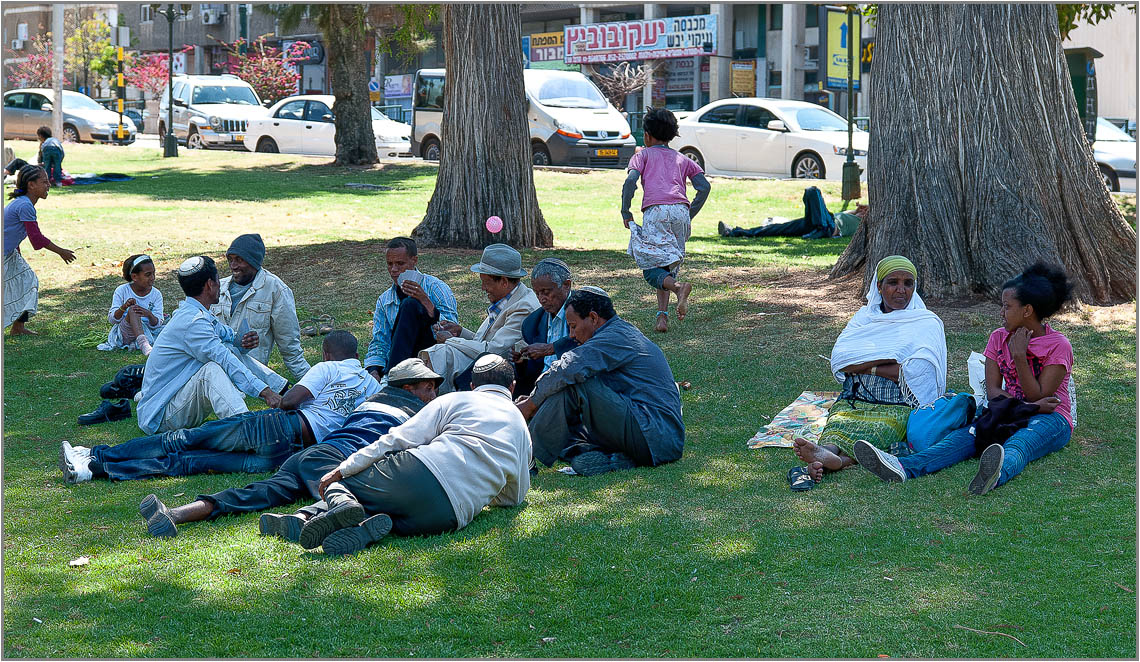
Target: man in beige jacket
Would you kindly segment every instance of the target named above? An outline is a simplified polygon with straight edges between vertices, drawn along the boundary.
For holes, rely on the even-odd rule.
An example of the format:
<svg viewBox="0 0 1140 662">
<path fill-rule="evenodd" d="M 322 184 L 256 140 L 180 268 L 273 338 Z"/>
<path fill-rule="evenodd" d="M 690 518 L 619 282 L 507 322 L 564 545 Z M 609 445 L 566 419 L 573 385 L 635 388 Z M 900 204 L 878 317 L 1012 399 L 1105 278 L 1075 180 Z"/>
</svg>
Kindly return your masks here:
<svg viewBox="0 0 1140 662">
<path fill-rule="evenodd" d="M 420 352 L 419 357 L 434 371 L 445 378 L 438 392 L 442 394 L 455 390 L 469 390 L 472 364 L 480 354 L 491 352 L 507 359 L 515 344 L 522 340 L 522 324 L 529 314 L 540 307 L 537 297 L 520 279 L 526 275 L 519 252 L 504 244 L 492 244 L 484 249 L 481 261 L 471 267 L 471 271 L 479 275 L 481 286 L 491 303 L 487 316 L 477 331 L 473 332 L 454 323 L 442 319 L 436 326 L 436 345 Z"/>
<path fill-rule="evenodd" d="M 248 356 L 262 364 L 267 364 L 270 352 L 276 343 L 284 362 L 296 381 L 300 380 L 310 367 L 304 356 L 300 341 L 300 332 L 294 297 L 290 288 L 278 277 L 261 267 L 265 254 L 265 246 L 259 234 L 244 234 L 234 240 L 226 254 L 232 275 L 221 279 L 221 290 L 218 302 L 209 311 L 223 323 L 237 331 L 244 320 L 251 330 L 257 333 L 260 341 L 257 347 L 249 351 Z"/>
</svg>

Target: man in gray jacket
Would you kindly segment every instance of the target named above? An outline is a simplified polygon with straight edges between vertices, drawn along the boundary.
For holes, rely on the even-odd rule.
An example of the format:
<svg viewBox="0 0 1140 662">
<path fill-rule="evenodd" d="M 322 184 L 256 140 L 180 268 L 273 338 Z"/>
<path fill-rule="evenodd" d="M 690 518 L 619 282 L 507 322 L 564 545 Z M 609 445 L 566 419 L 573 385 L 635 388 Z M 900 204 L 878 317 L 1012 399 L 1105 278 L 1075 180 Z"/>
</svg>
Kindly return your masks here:
<svg viewBox="0 0 1140 662">
<path fill-rule="evenodd" d="M 249 357 L 263 364 L 267 364 L 270 352 L 276 343 L 285 364 L 296 380 L 300 380 L 311 366 L 304 357 L 300 341 L 300 331 L 293 292 L 282 280 L 262 267 L 265 254 L 265 246 L 259 234 L 244 234 L 235 239 L 225 254 L 232 274 L 222 279 L 219 301 L 209 311 L 222 322 L 237 331 L 243 321 L 247 322 L 251 330 L 257 333 L 260 340 L 259 345 L 248 353 Z"/>
</svg>

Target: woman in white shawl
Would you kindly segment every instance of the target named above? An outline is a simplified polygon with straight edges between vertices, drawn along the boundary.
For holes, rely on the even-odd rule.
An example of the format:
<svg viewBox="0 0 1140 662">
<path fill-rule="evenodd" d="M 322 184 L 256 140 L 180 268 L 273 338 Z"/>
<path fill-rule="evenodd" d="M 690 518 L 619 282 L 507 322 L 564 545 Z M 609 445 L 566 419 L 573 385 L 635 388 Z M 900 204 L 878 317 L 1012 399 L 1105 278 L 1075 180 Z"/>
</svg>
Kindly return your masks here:
<svg viewBox="0 0 1140 662">
<path fill-rule="evenodd" d="M 802 472 L 818 483 L 824 471 L 836 471 L 857 463 L 848 451 L 856 440 L 863 439 L 884 450 L 900 449 L 905 439 L 906 424 L 912 409 L 932 402 L 946 391 L 947 355 L 943 324 L 935 314 L 927 309 L 916 290 L 917 270 L 906 257 L 895 255 L 881 259 L 876 268 L 876 281 L 867 294 L 868 303 L 855 314 L 838 338 L 831 354 L 831 369 L 837 381 L 843 385 L 840 397 L 832 408 L 818 444 L 802 439 L 794 440 L 795 454 L 808 465 Z"/>
</svg>

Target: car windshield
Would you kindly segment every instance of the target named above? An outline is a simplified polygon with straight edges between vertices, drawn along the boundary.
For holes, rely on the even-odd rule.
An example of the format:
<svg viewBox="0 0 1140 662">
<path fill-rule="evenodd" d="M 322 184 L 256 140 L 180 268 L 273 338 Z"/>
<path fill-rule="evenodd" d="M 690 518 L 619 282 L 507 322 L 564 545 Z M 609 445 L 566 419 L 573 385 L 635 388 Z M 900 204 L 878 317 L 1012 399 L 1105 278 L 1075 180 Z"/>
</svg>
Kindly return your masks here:
<svg viewBox="0 0 1140 662">
<path fill-rule="evenodd" d="M 1103 118 L 1098 118 L 1095 137 L 1096 142 L 1106 141 L 1115 142 L 1134 142 L 1135 140 L 1130 135 L 1107 120 Z"/>
<path fill-rule="evenodd" d="M 220 85 L 216 86 L 201 86 L 194 89 L 192 104 L 215 104 L 260 105 L 252 89 L 245 86 L 235 85 L 225 86 Z"/>
<path fill-rule="evenodd" d="M 77 92 L 64 91 L 64 108 L 76 110 L 105 110 L 105 108 L 86 95 L 81 94 Z"/>
<path fill-rule="evenodd" d="M 373 107 L 371 110 L 371 116 L 373 121 L 380 120 L 390 120 L 390 118 L 383 113 L 379 111 Z"/>
<path fill-rule="evenodd" d="M 843 118 L 830 111 L 823 108 L 804 108 L 795 113 L 796 122 L 803 131 L 847 131 L 847 123 Z"/>
<path fill-rule="evenodd" d="M 581 76 L 556 76 L 549 78 L 543 79 L 527 85 L 528 90 L 542 105 L 551 107 L 600 109 L 606 107 L 608 102 L 590 82 Z"/>
</svg>

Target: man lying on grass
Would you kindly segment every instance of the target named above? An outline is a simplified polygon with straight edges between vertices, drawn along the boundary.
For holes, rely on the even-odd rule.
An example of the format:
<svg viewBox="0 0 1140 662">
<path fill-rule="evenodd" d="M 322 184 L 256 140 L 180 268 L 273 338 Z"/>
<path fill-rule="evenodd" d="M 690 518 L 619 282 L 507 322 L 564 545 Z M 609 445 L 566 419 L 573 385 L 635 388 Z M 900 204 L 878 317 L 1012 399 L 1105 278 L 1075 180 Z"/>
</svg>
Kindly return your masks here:
<svg viewBox="0 0 1140 662">
<path fill-rule="evenodd" d="M 363 369 L 357 357 L 357 339 L 347 331 L 335 331 L 324 337 L 323 361 L 309 370 L 298 384 L 288 391 L 277 408 L 239 414 L 206 423 L 196 428 L 180 429 L 134 439 L 114 446 L 98 445 L 89 449 L 62 441 L 59 464 L 69 484 L 97 478 L 132 480 L 160 476 L 183 476 L 211 471 L 221 473 L 238 472 L 259 473 L 275 469 L 294 453 L 323 439 L 333 430 L 341 426 L 348 415 L 366 398 L 378 392 L 381 388 Z"/>
<path fill-rule="evenodd" d="M 511 363 L 499 355 L 483 354 L 474 361 L 471 380 L 473 391 L 454 392 L 436 398 L 411 419 L 355 453 L 321 479 L 319 488 L 328 510 L 306 521 L 300 532 L 299 543 L 308 550 L 323 546 L 327 554 L 343 554 L 357 552 L 393 531 L 403 536 L 430 535 L 462 529 L 488 505 L 514 506 L 522 503 L 530 487 L 531 441 L 525 422 L 510 398 L 515 375 Z"/>
<path fill-rule="evenodd" d="M 321 441 L 291 456 L 271 478 L 253 483 L 241 488 L 232 488 L 210 495 L 200 495 L 193 503 L 169 509 L 152 493 L 140 503 L 140 513 L 147 524 L 149 534 L 156 537 L 171 537 L 177 535 L 176 525 L 215 518 L 230 513 L 254 512 L 297 502 L 307 498 L 320 499 L 317 487 L 321 478 L 339 466 L 348 456 L 370 444 L 414 415 L 434 398 L 442 378 L 427 368 L 420 359 L 412 358 L 403 361 L 390 369 L 387 384 L 379 393 L 368 398 L 346 419 L 342 427 L 332 432 Z M 265 513 L 260 518 L 260 534 L 277 535 L 293 542 L 298 542 L 301 529 L 307 520 L 327 509 L 323 501 L 288 515 Z"/>
</svg>

